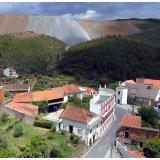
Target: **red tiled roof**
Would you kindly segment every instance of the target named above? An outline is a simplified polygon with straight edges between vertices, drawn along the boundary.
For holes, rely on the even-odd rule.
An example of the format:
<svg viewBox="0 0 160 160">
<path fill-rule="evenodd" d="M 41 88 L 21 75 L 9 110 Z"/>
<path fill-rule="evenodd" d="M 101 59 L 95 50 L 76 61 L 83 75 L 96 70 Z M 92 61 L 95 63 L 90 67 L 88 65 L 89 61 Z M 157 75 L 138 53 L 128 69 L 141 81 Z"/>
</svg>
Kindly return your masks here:
<svg viewBox="0 0 160 160">
<path fill-rule="evenodd" d="M 79 85 L 71 84 L 67 84 L 61 87 L 57 87 L 65 93 L 63 94 L 69 94 L 76 93 L 80 93 L 81 91 L 78 86 Z"/>
<path fill-rule="evenodd" d="M 121 127 L 125 127 L 136 128 L 141 128 L 141 116 L 128 115 L 124 115 L 121 122 Z"/>
<path fill-rule="evenodd" d="M 15 102 L 31 102 L 42 101 L 47 100 L 47 101 L 56 99 L 63 98 L 63 95 L 58 92 L 57 92 L 53 90 L 47 90 L 45 91 L 38 91 L 34 92 L 18 93 L 16 94 L 13 100 Z"/>
<path fill-rule="evenodd" d="M 87 110 L 77 107 L 73 106 L 70 106 L 68 107 L 64 110 L 60 116 L 60 118 L 65 119 L 66 119 L 78 122 L 84 123 L 88 123 L 96 114 Z"/>
<path fill-rule="evenodd" d="M 86 95 L 91 95 L 91 91 L 93 94 L 98 94 L 98 93 L 95 89 L 88 87 L 86 87 Z"/>
<path fill-rule="evenodd" d="M 21 103 L 9 102 L 11 103 L 7 104 L 7 107 L 13 110 L 17 110 L 16 111 L 24 114 L 27 115 L 34 117 L 36 117 L 38 113 L 38 106 L 33 105 L 28 103 Z"/>
<path fill-rule="evenodd" d="M 160 88 L 160 80 L 151 79 L 137 78 L 136 79 L 136 83 L 140 83 L 152 85 L 155 87 L 156 87 Z"/>
<path fill-rule="evenodd" d="M 137 151 L 133 150 L 129 150 L 128 153 L 132 155 L 136 158 L 146 158 L 143 154 Z"/>
<path fill-rule="evenodd" d="M 28 102 L 32 102 L 33 101 L 32 97 L 32 93 L 30 92 L 27 92 L 23 93 L 19 93 L 15 94 L 14 98 L 13 99 L 14 102 L 26 102 L 24 103 Z"/>
<path fill-rule="evenodd" d="M 11 83 L 13 84 L 4 84 L 3 86 L 5 90 L 12 91 L 28 91 L 29 87 L 29 84 L 17 84 Z"/>
</svg>

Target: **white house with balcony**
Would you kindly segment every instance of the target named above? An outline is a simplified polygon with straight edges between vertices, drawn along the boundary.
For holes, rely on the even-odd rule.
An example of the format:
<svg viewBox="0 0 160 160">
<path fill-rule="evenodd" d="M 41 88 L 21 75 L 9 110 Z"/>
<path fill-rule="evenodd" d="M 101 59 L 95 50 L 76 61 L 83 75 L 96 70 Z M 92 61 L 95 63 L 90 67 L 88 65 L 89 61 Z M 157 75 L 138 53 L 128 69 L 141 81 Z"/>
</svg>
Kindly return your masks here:
<svg viewBox="0 0 160 160">
<path fill-rule="evenodd" d="M 94 113 L 84 109 L 78 107 L 70 106 L 63 111 L 59 118 L 59 121 L 56 127 L 58 131 L 59 130 L 63 130 L 81 137 L 81 140 L 85 142 L 86 145 L 92 145 L 100 136 L 101 121 L 101 117 Z"/>
<path fill-rule="evenodd" d="M 99 94 L 98 95 L 93 97 L 90 101 L 90 111 L 94 113 L 99 115 L 102 119 L 100 130 L 100 135 L 104 135 L 103 134 L 108 128 L 112 123 L 114 121 L 115 117 L 114 111 L 115 107 L 115 92 L 113 90 L 106 88 L 101 88 L 100 86 L 99 90 Z"/>
</svg>

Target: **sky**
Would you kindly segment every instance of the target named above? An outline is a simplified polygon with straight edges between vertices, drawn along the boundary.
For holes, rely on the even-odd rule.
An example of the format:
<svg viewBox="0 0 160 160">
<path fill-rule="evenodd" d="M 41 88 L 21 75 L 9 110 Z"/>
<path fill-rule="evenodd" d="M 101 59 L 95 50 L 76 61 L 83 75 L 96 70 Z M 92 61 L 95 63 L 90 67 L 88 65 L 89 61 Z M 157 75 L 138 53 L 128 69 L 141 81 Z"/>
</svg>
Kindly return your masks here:
<svg viewBox="0 0 160 160">
<path fill-rule="evenodd" d="M 84 19 L 105 20 L 123 19 L 134 18 L 159 18 L 160 20 L 160 2 L 156 3 L 146 3 L 144 2 L 140 3 L 133 2 L 135 3 L 119 2 L 105 2 L 97 3 L 99 2 L 85 3 L 76 2 L 68 3 L 62 3 L 50 2 L 46 3 L 42 2 L 40 3 L 36 2 L 34 3 L 30 2 L 24 3 L 15 2 L 7 3 L 0 2 L 0 14 L 26 14 L 43 15 L 62 16 L 67 18 L 76 19 Z"/>
</svg>

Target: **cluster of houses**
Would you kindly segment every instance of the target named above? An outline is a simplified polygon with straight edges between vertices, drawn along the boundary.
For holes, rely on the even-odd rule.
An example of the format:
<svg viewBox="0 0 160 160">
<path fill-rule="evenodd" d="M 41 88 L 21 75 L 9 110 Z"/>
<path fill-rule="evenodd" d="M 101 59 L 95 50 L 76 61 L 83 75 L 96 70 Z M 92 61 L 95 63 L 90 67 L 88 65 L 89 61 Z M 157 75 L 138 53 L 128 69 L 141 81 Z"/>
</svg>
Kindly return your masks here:
<svg viewBox="0 0 160 160">
<path fill-rule="evenodd" d="M 3 90 L 6 87 L 0 87 L 0 109 L 6 112 L 11 116 L 21 119 L 30 124 L 34 124 L 35 118 L 38 114 L 39 107 L 33 104 L 33 102 L 48 101 L 48 114 L 51 113 L 46 119 L 53 121 L 56 126 L 56 131 L 63 130 L 72 133 L 81 137 L 87 146 L 91 145 L 100 137 L 105 133 L 115 119 L 115 105 L 119 104 L 123 105 L 128 103 L 128 97 L 131 96 L 132 98 L 132 103 L 137 105 L 142 104 L 145 106 L 150 106 L 159 107 L 160 93 L 160 80 L 141 79 L 137 78 L 136 82 L 132 80 L 128 80 L 124 82 L 119 84 L 115 91 L 106 87 L 106 85 L 103 87 L 99 87 L 98 91 L 92 88 L 88 87 L 82 87 L 75 84 L 67 84 L 63 86 L 43 91 L 37 91 L 33 92 L 29 90 L 25 92 L 21 93 L 17 92 L 14 96 L 13 100 L 8 103 L 4 103 L 4 94 Z M 154 129 L 150 128 L 146 128 L 141 126 L 141 117 L 134 115 L 127 115 L 129 116 L 124 116 L 121 123 L 119 135 L 121 142 L 128 144 L 139 144 L 141 147 L 147 138 L 153 137 L 158 135 L 158 131 Z M 69 106 L 63 109 L 59 106 L 68 101 L 69 97 L 78 97 L 81 101 L 85 96 L 89 96 L 92 95 L 92 98 L 90 99 L 89 110 L 82 109 L 76 106 Z"/>
<path fill-rule="evenodd" d="M 21 93 L 16 93 L 12 101 L 8 103 L 4 104 L 4 95 L 2 86 L 0 91 L 1 99 L 0 103 L 1 105 L 1 110 L 7 112 L 11 117 L 15 117 L 21 119 L 30 124 L 34 124 L 35 117 L 38 115 L 38 106 L 33 105 L 33 102 L 48 101 L 48 113 L 56 113 L 59 111 L 61 104 L 67 102 L 69 97 L 77 97 L 82 100 L 84 96 L 92 95 L 94 97 L 90 101 L 90 109 L 86 110 L 75 106 L 69 106 L 65 109 L 60 114 L 55 121 L 56 123 L 56 131 L 62 130 L 70 132 L 75 134 L 81 137 L 83 141 L 85 141 L 86 145 L 90 145 L 95 142 L 96 139 L 103 135 L 106 130 L 111 124 L 115 118 L 114 112 L 115 102 L 115 93 L 113 90 L 105 88 L 99 88 L 99 91 L 88 87 L 81 87 L 77 85 L 73 84 L 66 84 L 66 85 L 49 90 L 30 92 L 32 91 Z"/>
<path fill-rule="evenodd" d="M 128 103 L 141 106 L 141 105 L 149 107 L 153 107 L 157 110 L 160 110 L 160 80 L 148 79 L 140 78 L 136 78 L 136 81 L 130 80 L 128 80 L 122 83 L 120 83 L 120 85 L 116 90 L 116 103 L 119 104 L 126 104 Z M 129 101 L 129 98 L 133 100 Z"/>
</svg>

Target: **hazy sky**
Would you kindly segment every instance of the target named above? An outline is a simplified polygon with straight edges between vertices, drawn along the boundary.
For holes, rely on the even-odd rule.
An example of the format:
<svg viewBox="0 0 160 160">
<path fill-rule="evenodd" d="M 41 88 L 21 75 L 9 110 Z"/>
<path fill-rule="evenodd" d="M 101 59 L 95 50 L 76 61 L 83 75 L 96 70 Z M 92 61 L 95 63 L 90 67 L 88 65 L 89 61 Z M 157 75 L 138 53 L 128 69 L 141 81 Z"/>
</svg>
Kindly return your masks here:
<svg viewBox="0 0 160 160">
<path fill-rule="evenodd" d="M 27 14 L 48 15 L 56 15 L 63 16 L 69 18 L 86 19 L 107 20 L 117 19 L 132 18 L 160 18 L 160 2 L 158 3 L 135 3 L 137 2 L 132 3 L 128 3 L 122 2 L 123 3 L 118 2 L 112 3 L 107 2 L 101 3 L 57 3 L 53 2 L 47 3 L 30 3 L 32 2 L 26 3 L 17 3 L 19 2 L 13 3 L 2 3 L 1 1 L 0 6 L 0 14 Z"/>
</svg>

